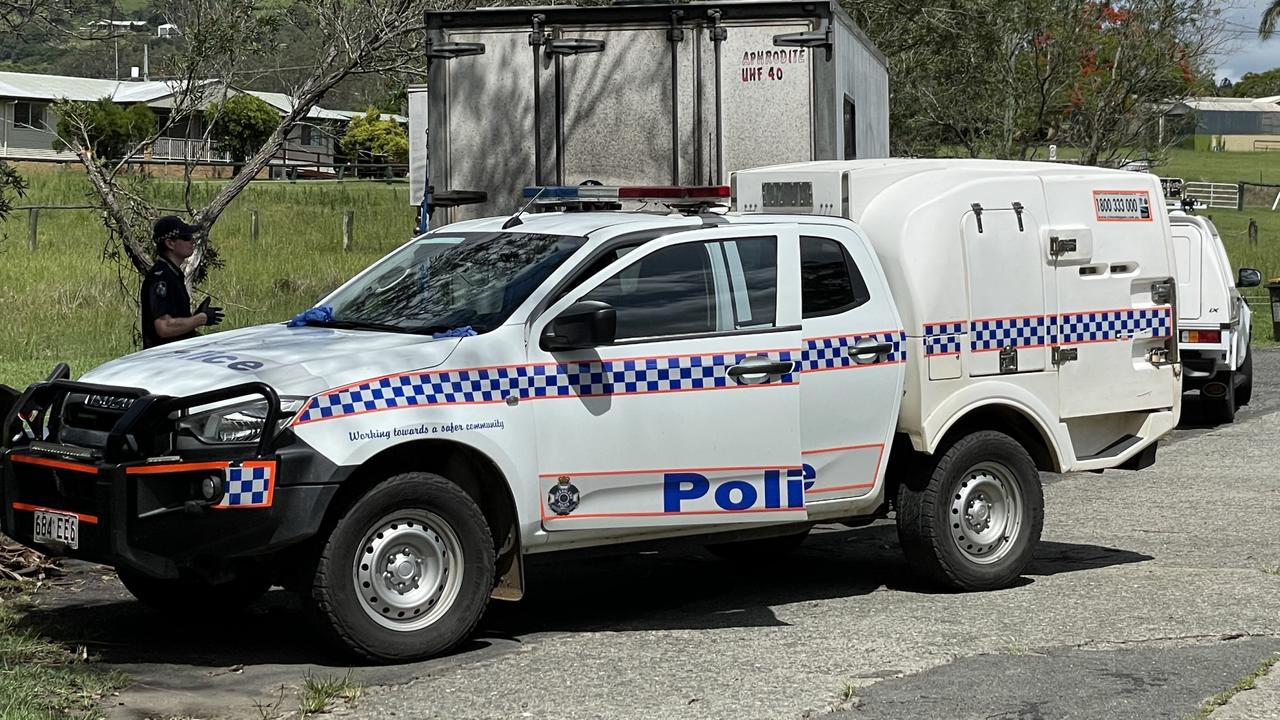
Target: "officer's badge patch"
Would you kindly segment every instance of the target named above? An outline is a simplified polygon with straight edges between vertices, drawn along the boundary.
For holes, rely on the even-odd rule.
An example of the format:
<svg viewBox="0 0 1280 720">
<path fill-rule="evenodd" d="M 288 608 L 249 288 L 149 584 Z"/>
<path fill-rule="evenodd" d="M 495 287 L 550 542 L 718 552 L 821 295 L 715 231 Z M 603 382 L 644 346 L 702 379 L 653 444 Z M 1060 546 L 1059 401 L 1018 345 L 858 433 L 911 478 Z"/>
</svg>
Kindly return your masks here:
<svg viewBox="0 0 1280 720">
<path fill-rule="evenodd" d="M 158 281 L 155 286 L 155 291 L 158 296 L 163 298 L 167 296 L 167 287 L 166 282 L 162 281 Z"/>
<path fill-rule="evenodd" d="M 558 480 L 558 484 L 551 489 L 548 496 L 548 507 L 556 514 L 562 516 L 571 514 L 579 505 L 580 497 L 580 492 L 570 481 L 569 476 L 561 476 Z"/>
</svg>

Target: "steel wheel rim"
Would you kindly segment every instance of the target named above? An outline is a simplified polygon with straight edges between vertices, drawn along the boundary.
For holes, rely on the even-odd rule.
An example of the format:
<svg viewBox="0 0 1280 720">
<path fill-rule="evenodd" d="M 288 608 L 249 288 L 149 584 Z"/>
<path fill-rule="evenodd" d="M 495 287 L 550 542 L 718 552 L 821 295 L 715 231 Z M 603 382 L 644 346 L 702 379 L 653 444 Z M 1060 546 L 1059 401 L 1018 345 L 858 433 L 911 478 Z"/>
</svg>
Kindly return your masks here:
<svg viewBox="0 0 1280 720">
<path fill-rule="evenodd" d="M 972 467 L 963 474 L 952 495 L 949 516 L 951 538 L 960 553 L 971 562 L 984 565 L 998 562 L 1010 553 L 1022 526 L 1024 515 L 1022 493 L 1012 471 L 1002 464 L 994 462 L 983 462 Z"/>
<path fill-rule="evenodd" d="M 399 632 L 412 632 L 431 625 L 449 610 L 459 595 L 464 571 L 463 552 L 460 540 L 449 524 L 435 514 L 421 510 L 408 510 L 387 515 L 366 534 L 353 561 L 353 583 L 363 611 L 380 626 Z"/>
</svg>

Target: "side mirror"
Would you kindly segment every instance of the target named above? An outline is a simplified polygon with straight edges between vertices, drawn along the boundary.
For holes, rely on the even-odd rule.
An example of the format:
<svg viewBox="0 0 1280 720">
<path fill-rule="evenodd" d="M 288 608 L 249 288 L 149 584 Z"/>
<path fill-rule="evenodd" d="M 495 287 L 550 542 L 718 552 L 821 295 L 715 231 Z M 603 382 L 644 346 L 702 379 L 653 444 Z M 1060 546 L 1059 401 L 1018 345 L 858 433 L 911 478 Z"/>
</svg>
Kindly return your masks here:
<svg viewBox="0 0 1280 720">
<path fill-rule="evenodd" d="M 1237 288 L 1247 288 L 1258 287 L 1261 283 L 1262 279 L 1262 275 L 1260 271 L 1253 268 L 1241 267 L 1238 272 Z"/>
<path fill-rule="evenodd" d="M 568 308 L 552 321 L 542 339 L 541 348 L 550 351 L 584 349 L 612 344 L 616 336 L 616 310 L 607 303 L 596 301 L 579 301 Z"/>
</svg>

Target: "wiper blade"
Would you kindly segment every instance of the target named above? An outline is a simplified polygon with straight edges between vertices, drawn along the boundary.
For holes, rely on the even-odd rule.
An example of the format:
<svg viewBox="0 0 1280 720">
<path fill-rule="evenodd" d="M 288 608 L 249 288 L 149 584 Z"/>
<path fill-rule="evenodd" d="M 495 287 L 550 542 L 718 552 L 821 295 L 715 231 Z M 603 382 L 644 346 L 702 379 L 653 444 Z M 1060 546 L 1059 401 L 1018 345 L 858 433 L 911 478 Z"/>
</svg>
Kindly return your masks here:
<svg viewBox="0 0 1280 720">
<path fill-rule="evenodd" d="M 418 329 L 395 325 L 353 320 L 319 320 L 306 322 L 308 326 L 324 327 L 338 329 L 364 330 L 399 333 L 410 333 L 415 334 L 419 333 Z"/>
</svg>

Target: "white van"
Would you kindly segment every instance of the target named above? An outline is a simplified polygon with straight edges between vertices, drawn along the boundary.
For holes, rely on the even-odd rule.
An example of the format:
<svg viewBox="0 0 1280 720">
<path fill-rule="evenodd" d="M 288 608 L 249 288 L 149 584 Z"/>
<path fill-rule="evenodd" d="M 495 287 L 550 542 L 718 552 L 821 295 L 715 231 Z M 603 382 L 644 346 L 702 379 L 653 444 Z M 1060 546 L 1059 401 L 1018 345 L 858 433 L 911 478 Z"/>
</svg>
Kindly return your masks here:
<svg viewBox="0 0 1280 720">
<path fill-rule="evenodd" d="M 1180 353 L 1184 368 L 1183 385 L 1185 391 L 1200 390 L 1205 418 L 1212 422 L 1231 423 L 1238 408 L 1248 404 L 1252 396 L 1251 310 L 1237 288 L 1258 287 L 1262 278 L 1257 269 L 1242 267 L 1233 278 L 1230 262 L 1217 229 L 1210 219 L 1173 209 L 1170 215 L 1178 272 Z"/>
<path fill-rule="evenodd" d="M 1030 163 L 901 160 L 797 164 L 735 174 L 737 212 L 709 212 L 709 204 L 729 202 L 730 188 L 531 187 L 529 197 L 567 210 L 468 221 L 439 228 L 398 249 L 323 300 L 328 309 L 303 326 L 267 325 L 194 338 L 111 361 L 72 383 L 61 376 L 32 386 L 3 413 L 3 532 L 24 543 L 115 566 L 129 591 L 148 603 L 223 616 L 279 583 L 309 600 L 325 636 L 366 659 L 401 660 L 446 652 L 470 635 L 491 597 L 522 597 L 525 554 L 693 535 L 758 563 L 800 542 L 815 522 L 859 524 L 894 514 L 908 565 L 940 584 L 969 591 L 1007 587 L 1025 570 L 1040 536 L 1044 507 L 1039 472 L 1143 468 L 1154 462 L 1158 439 L 1177 424 L 1181 394 L 1175 340 L 1173 251 L 1154 176 Z M 573 208 L 646 200 L 659 212 L 573 212 Z"/>
</svg>

